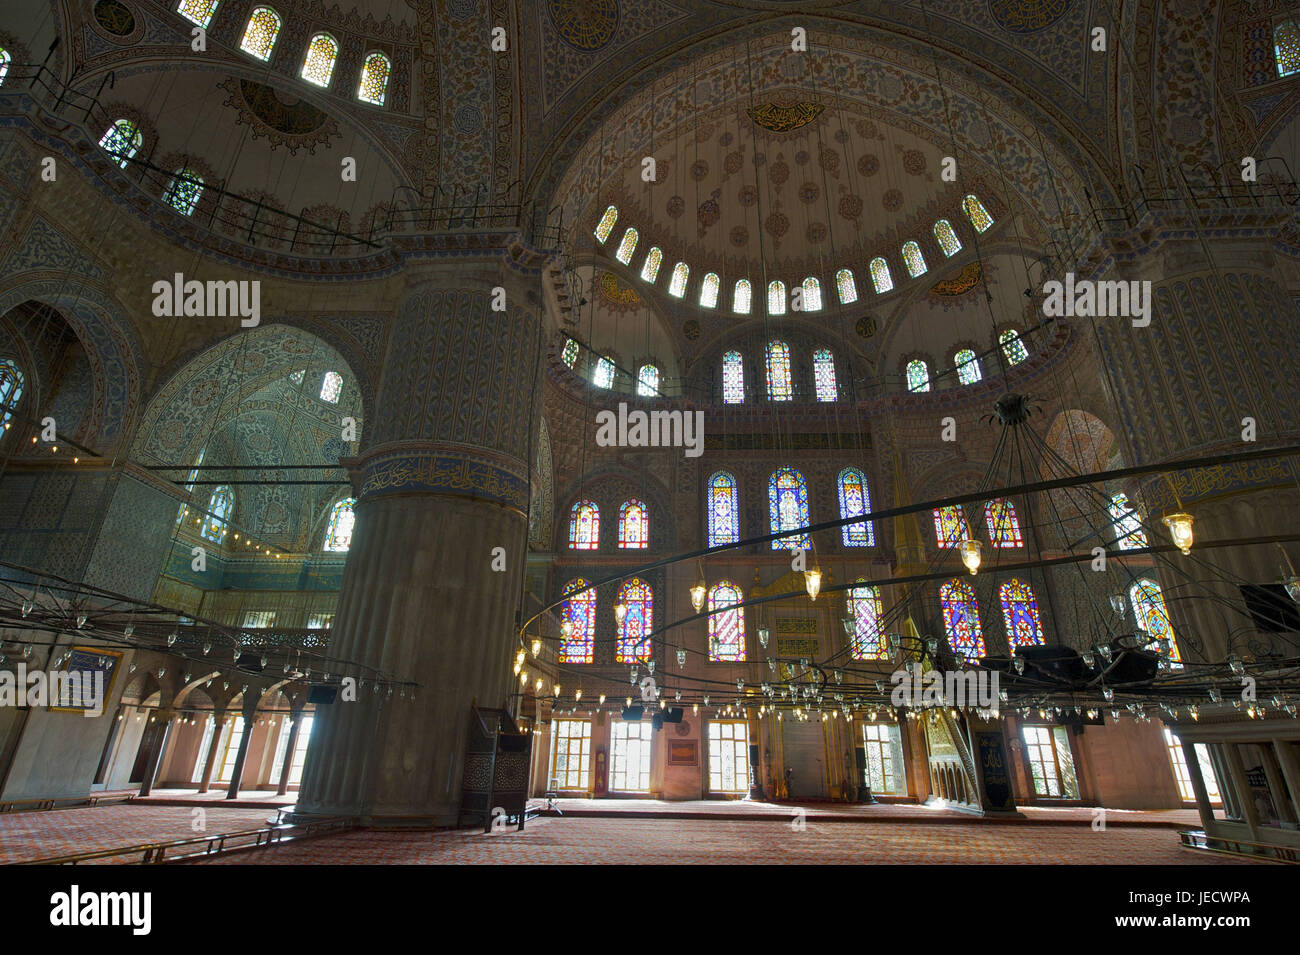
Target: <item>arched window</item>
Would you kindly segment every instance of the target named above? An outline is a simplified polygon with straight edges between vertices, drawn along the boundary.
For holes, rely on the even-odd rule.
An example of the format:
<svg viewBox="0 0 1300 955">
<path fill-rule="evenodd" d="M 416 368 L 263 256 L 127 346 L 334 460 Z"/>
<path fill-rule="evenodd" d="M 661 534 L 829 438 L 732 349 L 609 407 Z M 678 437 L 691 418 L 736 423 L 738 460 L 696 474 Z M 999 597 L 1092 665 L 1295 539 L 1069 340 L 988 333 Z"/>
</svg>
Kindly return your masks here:
<svg viewBox="0 0 1300 955">
<path fill-rule="evenodd" d="M 624 582 L 618 593 L 618 601 L 627 607 L 623 622 L 618 627 L 616 663 L 631 663 L 649 661 L 652 649 L 650 635 L 652 628 L 653 598 L 651 588 L 637 577 Z"/>
<path fill-rule="evenodd" d="M 174 173 L 164 194 L 164 201 L 183 215 L 190 216 L 196 208 L 203 191 L 203 177 L 183 166 Z"/>
<path fill-rule="evenodd" d="M 769 513 L 771 534 L 798 530 L 808 526 L 810 519 L 807 487 L 805 479 L 799 471 L 786 467 L 773 473 L 769 482 Z M 771 542 L 771 549 L 776 550 L 811 547 L 810 534 L 787 534 Z"/>
<path fill-rule="evenodd" d="M 602 245 L 608 238 L 617 220 L 618 212 L 616 205 L 609 205 L 603 214 L 594 232 L 596 238 Z"/>
<path fill-rule="evenodd" d="M 1010 365 L 1018 364 L 1028 358 L 1028 353 L 1018 332 L 1013 329 L 1008 329 L 999 334 L 999 342 Z"/>
<path fill-rule="evenodd" d="M 744 600 L 743 591 L 733 583 L 724 580 L 714 585 L 708 592 L 709 632 L 709 662 L 737 663 L 746 661 L 744 608 L 736 606 Z"/>
<path fill-rule="evenodd" d="M 810 276 L 804 279 L 802 285 L 802 309 L 807 312 L 820 311 L 822 307 L 822 301 L 820 283 L 816 277 Z"/>
<path fill-rule="evenodd" d="M 640 275 L 641 279 L 653 284 L 656 280 L 658 271 L 662 261 L 662 251 L 657 247 L 652 247 L 646 255 Z"/>
<path fill-rule="evenodd" d="M 621 505 L 619 515 L 619 533 L 618 548 L 623 549 L 645 549 L 648 545 L 648 511 L 644 503 L 633 498 Z"/>
<path fill-rule="evenodd" d="M 281 20 L 277 13 L 269 7 L 259 6 L 252 11 L 240 45 L 242 50 L 264 61 L 269 60 L 281 27 Z"/>
<path fill-rule="evenodd" d="M 726 353 L 723 357 L 723 397 L 725 403 L 744 403 L 744 384 L 743 361 L 739 352 L 734 350 Z"/>
<path fill-rule="evenodd" d="M 876 293 L 880 295 L 893 289 L 893 283 L 892 276 L 887 261 L 882 257 L 878 257 L 871 260 L 869 268 Z"/>
<path fill-rule="evenodd" d="M 204 459 L 206 452 L 206 447 L 200 450 L 195 462 L 194 466 L 189 473 L 185 489 L 187 496 L 192 492 L 200 472 L 200 467 Z M 182 504 L 178 510 L 177 524 L 188 514 L 188 504 Z"/>
<path fill-rule="evenodd" d="M 221 485 L 214 490 L 209 501 L 208 512 L 201 531 L 201 537 L 217 543 L 224 541 L 228 525 L 233 510 L 234 496 L 229 486 Z"/>
<path fill-rule="evenodd" d="M 828 349 L 822 348 L 816 350 L 813 355 L 814 378 L 816 395 L 819 402 L 831 402 L 837 400 L 838 394 L 834 362 L 832 354 Z"/>
<path fill-rule="evenodd" d="M 713 474 L 708 481 L 707 519 L 708 547 L 739 543 L 739 500 L 738 489 L 735 477 L 727 471 L 720 471 Z"/>
<path fill-rule="evenodd" d="M 614 379 L 615 367 L 613 362 L 607 357 L 602 356 L 598 360 L 593 371 L 592 381 L 595 386 L 604 389 L 612 388 Z"/>
<path fill-rule="evenodd" d="M 1155 581 L 1143 577 L 1130 586 L 1129 595 L 1134 611 L 1138 628 L 1150 634 L 1153 642 L 1167 638 L 1169 642 L 1171 666 L 1182 667 L 1181 658 L 1161 589 Z"/>
<path fill-rule="evenodd" d="M 219 0 L 180 0 L 177 10 L 178 13 L 197 25 L 204 28 L 208 28 L 212 18 L 219 4 Z"/>
<path fill-rule="evenodd" d="M 906 375 L 908 391 L 915 393 L 928 392 L 930 388 L 930 380 L 927 362 L 920 359 L 913 359 L 906 365 Z"/>
<path fill-rule="evenodd" d="M 1130 503 L 1126 495 L 1121 492 L 1112 496 L 1109 508 L 1118 545 L 1121 550 L 1145 548 L 1148 544 L 1140 516 Z"/>
<path fill-rule="evenodd" d="M 7 74 L 11 60 L 11 56 L 8 51 L 0 46 L 0 86 L 2 86 Z"/>
<path fill-rule="evenodd" d="M 573 368 L 579 354 L 579 346 L 577 341 L 571 338 L 567 338 L 562 350 L 562 359 L 569 368 Z"/>
<path fill-rule="evenodd" d="M 337 41 L 330 35 L 322 32 L 313 36 L 309 42 L 308 51 L 301 70 L 301 77 L 309 82 L 321 87 L 328 87 L 337 57 L 339 47 Z"/>
<path fill-rule="evenodd" d="M 964 385 L 969 385 L 979 382 L 983 376 L 975 353 L 970 349 L 962 349 L 955 354 L 953 360 L 956 367 L 959 382 Z"/>
<path fill-rule="evenodd" d="M 1277 73 L 1280 78 L 1300 73 L 1300 21 L 1289 20 L 1278 23 L 1274 28 L 1273 36 Z"/>
<path fill-rule="evenodd" d="M 340 399 L 343 382 L 341 375 L 333 371 L 328 371 L 324 376 L 320 393 L 320 400 L 336 405 Z"/>
<path fill-rule="evenodd" d="M 985 503 L 985 515 L 991 546 L 1001 548 L 1011 548 L 1023 546 L 1023 540 L 1014 505 L 1006 499 L 996 499 Z"/>
<path fill-rule="evenodd" d="M 0 425 L 5 430 L 9 429 L 13 412 L 18 408 L 24 391 L 25 378 L 15 362 L 11 358 L 0 359 Z"/>
<path fill-rule="evenodd" d="M 568 623 L 568 637 L 562 634 L 559 653 L 559 663 L 594 663 L 594 640 L 596 613 L 596 592 L 585 579 L 577 578 L 568 583 L 563 590 L 565 596 L 579 590 L 583 591 L 570 597 L 562 605 L 562 623 Z"/>
<path fill-rule="evenodd" d="M 845 268 L 836 272 L 836 283 L 839 300 L 841 304 L 849 304 L 855 302 L 858 297 L 855 279 L 851 270 Z"/>
<path fill-rule="evenodd" d="M 330 511 L 323 550 L 335 552 L 347 552 L 350 547 L 355 521 L 355 500 L 349 497 L 338 501 Z"/>
<path fill-rule="evenodd" d="M 928 268 L 918 243 L 914 241 L 909 241 L 902 246 L 902 256 L 909 275 L 913 278 L 919 277 L 927 272 Z"/>
<path fill-rule="evenodd" d="M 570 513 L 569 544 L 571 549 L 584 550 L 597 550 L 599 543 L 599 509 L 597 504 L 589 500 L 582 500 L 573 505 Z"/>
<path fill-rule="evenodd" d="M 789 347 L 784 341 L 774 341 L 769 343 L 766 350 L 767 380 L 768 400 L 779 401 L 787 401 L 793 399 L 792 390 Z"/>
<path fill-rule="evenodd" d="M 391 69 L 390 61 L 385 54 L 375 51 L 367 55 L 364 62 L 357 94 L 358 100 L 378 106 L 383 106 L 386 98 L 386 89 Z"/>
<path fill-rule="evenodd" d="M 848 608 L 853 628 L 851 654 L 852 659 L 861 661 L 888 659 L 888 653 L 879 627 L 883 616 L 883 607 L 878 587 L 868 586 L 866 579 L 860 578 L 855 583 L 862 586 L 856 586 L 849 591 Z"/>
<path fill-rule="evenodd" d="M 647 363 L 641 366 L 638 372 L 637 389 L 637 394 L 641 396 L 653 397 L 659 395 L 659 370 L 655 365 Z"/>
<path fill-rule="evenodd" d="M 941 507 L 933 510 L 933 516 L 937 543 L 940 548 L 950 548 L 958 546 L 962 540 L 972 539 L 963 509 L 959 504 Z"/>
<path fill-rule="evenodd" d="M 769 283 L 767 296 L 768 308 L 768 313 L 772 315 L 783 315 L 786 311 L 786 289 L 784 283 L 779 280 L 775 280 Z"/>
<path fill-rule="evenodd" d="M 634 227 L 630 227 L 626 230 L 622 239 L 616 252 L 616 258 L 621 264 L 626 265 L 630 262 L 638 241 L 638 232 Z"/>
<path fill-rule="evenodd" d="M 939 219 L 934 226 L 934 234 L 937 242 L 946 257 L 951 257 L 961 250 L 962 244 L 948 219 Z"/>
<path fill-rule="evenodd" d="M 837 478 L 840 515 L 842 519 L 867 515 L 870 511 L 869 489 L 865 476 L 861 470 L 855 467 L 849 467 L 842 470 Z M 842 525 L 842 538 L 844 546 L 850 547 L 874 546 L 874 529 L 871 521 Z"/>
<path fill-rule="evenodd" d="M 954 653 L 965 656 L 969 660 L 977 660 L 985 656 L 985 647 L 981 629 L 978 606 L 973 589 L 965 580 L 956 579 L 945 583 L 940 589 L 940 598 L 949 645 Z"/>
<path fill-rule="evenodd" d="M 972 194 L 966 196 L 963 201 L 963 209 L 976 231 L 982 233 L 993 225 L 994 220 L 977 197 Z"/>
<path fill-rule="evenodd" d="M 735 283 L 733 295 L 733 311 L 738 314 L 749 314 L 751 308 L 752 288 L 748 279 L 740 279 Z"/>
<path fill-rule="evenodd" d="M 674 267 L 671 277 L 668 292 L 672 296 L 680 298 L 685 294 L 686 287 L 689 276 L 689 266 L 683 262 L 678 262 Z"/>
<path fill-rule="evenodd" d="M 699 302 L 700 306 L 706 308 L 715 308 L 717 303 L 720 287 L 720 279 L 716 273 L 710 272 L 703 277 Z"/>
<path fill-rule="evenodd" d="M 998 590 L 1004 617 L 1008 642 L 1014 647 L 1043 645 L 1044 639 L 1038 606 L 1032 589 L 1028 584 L 1013 578 L 1003 583 Z"/>
<path fill-rule="evenodd" d="M 117 119 L 99 140 L 99 146 L 114 156 L 121 168 L 126 168 L 130 158 L 134 156 L 143 143 L 142 135 L 133 121 L 125 119 Z"/>
</svg>

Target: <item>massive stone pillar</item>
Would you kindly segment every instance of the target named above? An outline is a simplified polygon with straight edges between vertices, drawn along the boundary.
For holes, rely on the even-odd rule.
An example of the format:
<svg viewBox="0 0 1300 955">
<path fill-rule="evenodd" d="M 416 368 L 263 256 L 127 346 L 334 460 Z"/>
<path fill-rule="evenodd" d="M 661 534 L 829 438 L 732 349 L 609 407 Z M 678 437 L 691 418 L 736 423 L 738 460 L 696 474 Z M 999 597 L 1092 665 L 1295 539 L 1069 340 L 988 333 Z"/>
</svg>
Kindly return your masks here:
<svg viewBox="0 0 1300 955">
<path fill-rule="evenodd" d="M 527 534 L 528 457 L 539 413 L 541 322 L 537 264 L 520 248 L 507 253 L 451 256 L 412 270 L 408 294 L 395 313 L 374 421 L 364 422 L 363 447 L 352 473 L 358 490 L 357 520 L 333 627 L 331 655 L 379 669 L 397 679 L 420 684 L 415 700 L 371 692 L 368 678 L 356 701 L 319 706 L 296 810 L 301 813 L 421 819 L 432 825 L 452 825 L 458 817 L 465 738 L 471 703 L 501 708 L 511 692 L 515 617 L 520 600 Z M 504 548 L 504 571 L 493 570 L 493 548 Z"/>
</svg>

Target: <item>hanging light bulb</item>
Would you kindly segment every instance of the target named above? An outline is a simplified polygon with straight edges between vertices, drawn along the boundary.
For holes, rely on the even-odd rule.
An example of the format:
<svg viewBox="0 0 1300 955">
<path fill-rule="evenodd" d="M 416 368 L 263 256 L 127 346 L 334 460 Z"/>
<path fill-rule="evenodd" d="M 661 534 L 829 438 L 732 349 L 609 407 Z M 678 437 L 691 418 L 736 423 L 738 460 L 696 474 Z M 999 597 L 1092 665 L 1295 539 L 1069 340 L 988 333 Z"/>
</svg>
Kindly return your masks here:
<svg viewBox="0 0 1300 955">
<path fill-rule="evenodd" d="M 820 591 L 822 575 L 819 567 L 814 567 L 805 571 L 805 582 L 807 591 L 811 601 L 815 601 L 817 596 Z"/>
<path fill-rule="evenodd" d="M 580 702 L 582 697 L 583 690 L 580 688 L 575 691 L 575 702 Z"/>
<path fill-rule="evenodd" d="M 82 611 L 76 615 L 76 627 L 79 629 L 83 628 L 87 620 L 88 616 L 86 612 Z"/>
<path fill-rule="evenodd" d="M 758 630 L 758 639 L 762 648 L 766 648 L 768 645 L 770 633 L 768 627 L 760 627 Z"/>
<path fill-rule="evenodd" d="M 649 673 L 653 674 L 656 666 L 656 662 L 652 659 L 646 662 L 647 669 Z"/>
<path fill-rule="evenodd" d="M 841 618 L 842 626 L 846 635 L 853 635 L 854 629 L 854 619 L 850 616 L 845 616 Z"/>
<path fill-rule="evenodd" d="M 1283 583 L 1289 597 L 1295 602 L 1300 604 L 1300 576 L 1293 575 L 1284 579 Z"/>
<path fill-rule="evenodd" d="M 34 607 L 33 601 L 29 600 L 25 600 L 22 605 L 21 612 L 22 617 L 26 618 L 32 611 Z"/>
<path fill-rule="evenodd" d="M 684 666 L 686 662 L 687 652 L 683 647 L 676 650 L 676 656 L 679 667 Z"/>
<path fill-rule="evenodd" d="M 123 634 L 124 638 L 130 639 L 134 632 L 134 623 L 128 623 L 123 630 Z"/>
<path fill-rule="evenodd" d="M 600 694 L 598 702 L 602 705 L 606 702 L 606 694 Z"/>
<path fill-rule="evenodd" d="M 1120 617 L 1124 616 L 1126 609 L 1126 599 L 1124 594 L 1120 593 L 1116 593 L 1109 596 L 1109 602 L 1115 614 Z"/>
<path fill-rule="evenodd" d="M 703 704 L 707 707 L 709 704 L 709 697 L 706 693 L 703 697 Z"/>
<path fill-rule="evenodd" d="M 540 637 L 534 637 L 531 642 L 531 650 L 532 654 L 535 658 L 540 655 L 542 644 Z"/>
<path fill-rule="evenodd" d="M 1188 555 L 1193 544 L 1193 516 L 1184 512 L 1178 512 L 1161 518 L 1168 528 L 1173 542 L 1184 555 Z"/>
<path fill-rule="evenodd" d="M 971 575 L 976 575 L 981 563 L 981 544 L 978 540 L 966 539 L 960 542 L 959 548 L 962 561 Z"/>
<path fill-rule="evenodd" d="M 173 646 L 176 642 L 178 638 L 178 632 L 174 630 L 167 636 L 167 642 L 168 647 Z"/>
<path fill-rule="evenodd" d="M 706 591 L 706 584 L 702 576 L 690 590 L 692 605 L 697 613 L 701 612 L 705 603 Z"/>
<path fill-rule="evenodd" d="M 519 675 L 521 687 L 526 687 L 528 678 L 528 674 L 526 671 L 522 671 L 517 675 Z"/>
</svg>

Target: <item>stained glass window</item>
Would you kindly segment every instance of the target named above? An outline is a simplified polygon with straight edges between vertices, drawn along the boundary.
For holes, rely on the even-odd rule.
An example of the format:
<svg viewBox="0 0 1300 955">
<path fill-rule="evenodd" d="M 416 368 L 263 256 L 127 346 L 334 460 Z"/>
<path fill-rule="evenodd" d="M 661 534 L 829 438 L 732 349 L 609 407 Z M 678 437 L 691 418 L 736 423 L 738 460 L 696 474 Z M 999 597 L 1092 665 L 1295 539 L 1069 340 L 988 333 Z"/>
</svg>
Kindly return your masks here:
<svg viewBox="0 0 1300 955">
<path fill-rule="evenodd" d="M 720 288 L 720 280 L 718 274 L 710 272 L 705 275 L 702 283 L 699 303 L 701 307 L 710 308 L 716 307 Z"/>
<path fill-rule="evenodd" d="M 682 297 L 685 293 L 687 283 L 689 276 L 689 266 L 683 262 L 678 262 L 674 267 L 668 289 L 669 294 L 675 297 Z"/>
<path fill-rule="evenodd" d="M 767 390 L 769 400 L 778 401 L 793 400 L 789 348 L 785 342 L 775 341 L 767 345 Z"/>
<path fill-rule="evenodd" d="M 870 501 L 868 484 L 862 471 L 855 467 L 848 467 L 841 471 L 837 479 L 840 514 L 842 519 L 858 516 L 864 516 L 870 512 Z M 874 529 L 872 521 L 859 522 L 842 526 L 842 537 L 844 546 L 853 547 L 874 546 Z"/>
<path fill-rule="evenodd" d="M 579 354 L 579 346 L 577 341 L 569 337 L 565 342 L 562 352 L 562 359 L 569 368 L 573 368 Z"/>
<path fill-rule="evenodd" d="M 269 7 L 262 6 L 253 9 L 240 45 L 242 50 L 264 61 L 269 59 L 281 27 L 280 17 Z"/>
<path fill-rule="evenodd" d="M 357 95 L 359 100 L 378 106 L 384 105 L 386 94 L 386 88 L 391 69 L 389 58 L 382 53 L 376 51 L 367 55 L 364 62 Z"/>
<path fill-rule="evenodd" d="M 608 389 L 613 386 L 615 367 L 612 361 L 607 357 L 600 357 L 597 362 L 593 372 L 592 382 L 598 388 Z"/>
<path fill-rule="evenodd" d="M 647 254 L 640 275 L 641 279 L 650 283 L 654 283 L 657 278 L 657 274 L 662 261 L 662 251 L 657 247 L 652 247 Z"/>
<path fill-rule="evenodd" d="M 769 512 L 771 533 L 779 533 L 806 528 L 810 522 L 808 496 L 806 481 L 800 472 L 791 468 L 782 468 L 772 474 L 769 483 Z M 771 550 L 777 550 L 811 547 L 810 534 L 787 534 L 771 542 Z"/>
<path fill-rule="evenodd" d="M 976 231 L 982 233 L 993 225 L 994 220 L 977 197 L 972 194 L 965 197 L 963 201 L 963 208 Z"/>
<path fill-rule="evenodd" d="M 948 219 L 939 219 L 934 226 L 934 233 L 936 240 L 946 257 L 951 257 L 961 250 L 962 244 Z"/>
<path fill-rule="evenodd" d="M 969 385 L 979 382 L 983 376 L 975 353 L 970 349 L 961 349 L 954 356 L 954 363 L 956 367 L 959 382 L 964 385 Z"/>
<path fill-rule="evenodd" d="M 311 38 L 307 54 L 301 72 L 302 78 L 320 87 L 328 87 L 338 52 L 338 44 L 329 34 L 319 33 Z"/>
<path fill-rule="evenodd" d="M 572 549 L 585 550 L 597 550 L 599 543 L 599 509 L 597 504 L 589 500 L 575 502 L 570 511 L 569 544 Z"/>
<path fill-rule="evenodd" d="M 210 24 L 212 18 L 219 4 L 219 0 L 181 0 L 176 11 L 181 15 L 192 22 L 206 29 Z"/>
<path fill-rule="evenodd" d="M 726 353 L 723 357 L 723 395 L 725 403 L 744 403 L 744 384 L 743 361 L 739 352 L 734 350 Z"/>
<path fill-rule="evenodd" d="M 837 401 L 838 395 L 834 361 L 832 354 L 828 349 L 822 348 L 816 350 L 813 355 L 814 378 L 817 400 L 821 402 Z"/>
<path fill-rule="evenodd" d="M 659 395 L 659 370 L 654 364 L 644 364 L 638 371 L 637 395 L 652 397 Z"/>
<path fill-rule="evenodd" d="M 853 622 L 851 657 L 855 660 L 882 660 L 888 658 L 888 652 L 880 630 L 883 610 L 879 589 L 868 585 L 866 579 L 860 578 L 855 582 L 861 586 L 856 586 L 849 591 L 849 615 Z"/>
<path fill-rule="evenodd" d="M 330 511 L 324 546 L 326 551 L 345 552 L 349 550 L 355 522 L 355 499 L 347 497 L 337 502 Z"/>
<path fill-rule="evenodd" d="M 8 51 L 0 46 L 0 85 L 2 85 L 7 74 L 11 60 L 11 56 Z"/>
<path fill-rule="evenodd" d="M 768 313 L 772 315 L 783 315 L 786 311 L 786 289 L 783 282 L 775 280 L 768 285 Z"/>
<path fill-rule="evenodd" d="M 1109 508 L 1118 545 L 1123 550 L 1145 548 L 1149 544 L 1142 526 L 1141 518 L 1123 493 L 1118 493 L 1112 496 Z"/>
<path fill-rule="evenodd" d="M 933 516 L 938 547 L 947 548 L 956 547 L 962 541 L 971 538 L 968 525 L 966 521 L 963 509 L 960 505 L 952 505 L 933 509 Z"/>
<path fill-rule="evenodd" d="M 618 548 L 623 549 L 645 549 L 648 545 L 648 511 L 644 503 L 639 500 L 633 499 L 626 502 L 620 507 L 619 518 L 619 535 Z"/>
<path fill-rule="evenodd" d="M 222 485 L 215 489 L 210 499 L 201 534 L 206 539 L 219 543 L 224 540 L 233 508 L 234 498 L 233 493 L 228 486 Z"/>
<path fill-rule="evenodd" d="M 566 638 L 562 633 L 558 659 L 562 663 L 594 663 L 594 640 L 596 613 L 596 591 L 585 579 L 577 578 L 565 585 L 563 593 L 568 596 L 579 590 L 583 591 L 570 597 L 563 603 L 561 613 L 563 623 L 569 623 L 569 633 Z"/>
<path fill-rule="evenodd" d="M 734 284 L 733 311 L 738 314 L 750 314 L 752 289 L 749 280 L 741 279 Z"/>
<path fill-rule="evenodd" d="M 1028 353 L 1018 332 L 1012 329 L 1007 329 L 998 336 L 1005 356 L 1010 364 L 1014 365 L 1028 358 Z"/>
<path fill-rule="evenodd" d="M 194 485 L 200 473 L 199 469 L 203 462 L 206 452 L 206 447 L 200 450 L 195 462 L 194 467 L 190 470 L 185 488 L 188 497 L 189 492 L 193 491 Z M 188 505 L 182 504 L 178 511 L 177 521 L 178 523 L 188 514 Z"/>
<path fill-rule="evenodd" d="M 119 119 L 104 133 L 98 144 L 117 159 L 120 167 L 125 169 L 130 158 L 136 153 L 143 143 L 143 138 L 135 123 L 126 119 Z"/>
<path fill-rule="evenodd" d="M 882 294 L 893 289 L 893 279 L 887 262 L 882 256 L 871 260 L 869 267 L 874 287 L 877 294 Z"/>
<path fill-rule="evenodd" d="M 902 256 L 908 272 L 911 277 L 916 278 L 926 273 L 928 268 L 918 243 L 914 241 L 909 241 L 902 246 Z"/>
<path fill-rule="evenodd" d="M 608 238 L 617 220 L 618 212 L 616 205 L 609 205 L 603 214 L 594 232 L 595 236 L 602 245 Z"/>
<path fill-rule="evenodd" d="M 919 359 L 914 359 L 906 365 L 906 375 L 908 390 L 914 393 L 928 392 L 930 388 L 930 381 L 927 363 Z"/>
<path fill-rule="evenodd" d="M 1278 23 L 1275 27 L 1273 35 L 1277 72 L 1279 77 L 1286 77 L 1300 72 L 1300 21 L 1291 20 Z"/>
<path fill-rule="evenodd" d="M 1135 582 L 1130 588 L 1129 594 L 1134 610 L 1138 628 L 1150 634 L 1154 642 L 1168 637 L 1170 647 L 1170 656 L 1171 666 L 1182 667 L 1181 658 L 1161 589 L 1155 581 L 1144 578 Z"/>
<path fill-rule="evenodd" d="M 638 240 L 638 235 L 637 231 L 633 226 L 626 230 L 622 239 L 616 252 L 616 259 L 621 263 L 626 265 L 630 262 Z"/>
<path fill-rule="evenodd" d="M 653 602 L 652 591 L 646 583 L 638 578 L 632 578 L 624 583 L 618 593 L 618 601 L 627 608 L 624 620 L 618 627 L 616 662 L 621 663 L 643 662 L 650 659 L 652 647 L 651 642 Z"/>
<path fill-rule="evenodd" d="M 708 591 L 709 631 L 709 662 L 746 662 L 744 608 L 735 606 L 745 599 L 740 588 L 728 581 L 720 581 Z M 729 610 L 721 609 L 728 607 L 734 608 Z"/>
<path fill-rule="evenodd" d="M 23 394 L 25 383 L 25 378 L 15 362 L 10 358 L 0 359 L 0 426 L 8 431 L 13 411 L 18 407 Z"/>
<path fill-rule="evenodd" d="M 815 277 L 809 276 L 804 279 L 802 285 L 802 307 L 805 312 L 820 311 L 822 307 L 821 289 L 819 280 Z"/>
<path fill-rule="evenodd" d="M 735 477 L 730 472 L 720 471 L 713 474 L 708 481 L 707 521 L 708 527 L 708 546 L 713 547 L 737 543 L 739 539 L 739 495 Z"/>
<path fill-rule="evenodd" d="M 996 499 L 985 503 L 985 515 L 991 546 L 1003 548 L 1023 546 L 1023 539 L 1014 506 L 1011 502 L 1005 499 Z"/>
<path fill-rule="evenodd" d="M 1022 581 L 1013 578 L 1003 583 L 998 589 L 1009 643 L 1014 647 L 1043 645 L 1044 640 L 1039 611 L 1035 596 L 1030 586 Z"/>
<path fill-rule="evenodd" d="M 340 398 L 343 381 L 340 374 L 330 370 L 324 376 L 320 393 L 320 400 L 337 405 Z"/>
<path fill-rule="evenodd" d="M 849 304 L 855 302 L 858 297 L 855 279 L 851 270 L 846 268 L 839 270 L 836 274 L 837 291 L 841 304 Z"/>
<path fill-rule="evenodd" d="M 203 178 L 187 168 L 177 170 L 170 181 L 163 200 L 183 215 L 191 216 L 197 206 L 203 190 Z"/>
<path fill-rule="evenodd" d="M 968 660 L 977 660 L 985 656 L 985 647 L 981 629 L 978 606 L 974 592 L 970 585 L 963 580 L 957 579 L 946 583 L 939 589 L 946 631 L 950 647 L 954 653 L 965 656 Z"/>
</svg>

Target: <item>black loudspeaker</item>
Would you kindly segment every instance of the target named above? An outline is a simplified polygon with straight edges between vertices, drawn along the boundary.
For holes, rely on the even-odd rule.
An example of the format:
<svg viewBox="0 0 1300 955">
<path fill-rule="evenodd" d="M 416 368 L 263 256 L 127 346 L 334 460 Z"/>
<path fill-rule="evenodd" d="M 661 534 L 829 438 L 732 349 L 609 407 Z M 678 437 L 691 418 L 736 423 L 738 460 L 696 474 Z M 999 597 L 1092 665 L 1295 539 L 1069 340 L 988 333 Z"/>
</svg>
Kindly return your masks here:
<svg viewBox="0 0 1300 955">
<path fill-rule="evenodd" d="M 855 760 L 857 769 L 865 779 L 865 774 L 867 767 L 867 760 L 864 746 L 855 748 Z"/>
<path fill-rule="evenodd" d="M 260 656 L 250 653 L 241 653 L 236 663 L 237 667 L 247 672 L 260 673 L 264 668 L 262 665 Z"/>
<path fill-rule="evenodd" d="M 656 731 L 661 730 L 664 722 L 664 718 L 662 713 L 655 713 L 652 718 L 652 728 Z"/>
<path fill-rule="evenodd" d="M 625 720 L 641 720 L 645 709 L 641 706 L 625 707 L 622 711 L 622 718 Z"/>
<path fill-rule="evenodd" d="M 337 688 L 328 686 L 318 685 L 314 685 L 309 688 L 309 693 L 307 702 L 313 704 L 332 704 L 335 700 L 337 692 Z"/>
<path fill-rule="evenodd" d="M 681 708 L 669 707 L 663 713 L 663 721 L 667 723 L 680 723 L 683 716 L 683 711 Z"/>
</svg>

